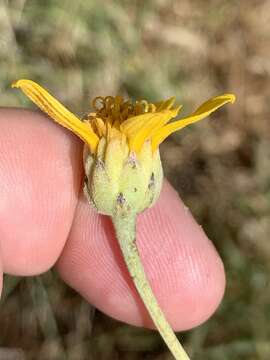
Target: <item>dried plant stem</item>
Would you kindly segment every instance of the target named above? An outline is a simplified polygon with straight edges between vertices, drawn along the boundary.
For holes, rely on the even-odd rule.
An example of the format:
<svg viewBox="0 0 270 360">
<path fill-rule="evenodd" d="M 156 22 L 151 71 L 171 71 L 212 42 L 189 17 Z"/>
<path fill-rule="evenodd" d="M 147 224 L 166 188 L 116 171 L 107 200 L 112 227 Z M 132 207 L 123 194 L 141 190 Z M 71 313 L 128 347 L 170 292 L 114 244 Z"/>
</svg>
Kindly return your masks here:
<svg viewBox="0 0 270 360">
<path fill-rule="evenodd" d="M 160 308 L 155 296 L 152 291 L 149 283 L 146 277 L 136 243 L 136 214 L 117 212 L 112 219 L 115 227 L 117 238 L 130 274 L 143 301 L 155 325 L 171 352 L 177 360 L 189 360 L 188 356 L 178 340 Z"/>
</svg>

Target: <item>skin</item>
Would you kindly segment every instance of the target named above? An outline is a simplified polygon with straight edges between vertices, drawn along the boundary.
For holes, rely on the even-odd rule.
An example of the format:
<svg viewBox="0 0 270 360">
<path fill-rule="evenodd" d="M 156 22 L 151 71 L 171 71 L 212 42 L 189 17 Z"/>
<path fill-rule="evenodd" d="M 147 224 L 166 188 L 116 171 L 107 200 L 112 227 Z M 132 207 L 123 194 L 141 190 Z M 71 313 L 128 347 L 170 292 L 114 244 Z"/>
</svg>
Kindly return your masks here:
<svg viewBox="0 0 270 360">
<path fill-rule="evenodd" d="M 2 288 L 2 272 L 17 275 L 35 275 L 46 271 L 55 265 L 64 281 L 76 290 L 91 303 L 114 318 L 136 325 L 152 327 L 152 322 L 140 299 L 128 274 L 109 219 L 96 213 L 90 207 L 82 193 L 82 144 L 76 137 L 47 118 L 44 114 L 20 109 L 0 109 L 0 116 L 0 251 L 0 284 Z M 164 182 L 162 193 L 156 205 L 138 216 L 138 245 L 145 270 L 158 301 L 172 327 L 177 331 L 191 328 L 203 322 L 215 311 L 224 293 L 225 281 L 223 265 L 212 244 L 184 206 L 177 194 L 168 183 Z"/>
</svg>

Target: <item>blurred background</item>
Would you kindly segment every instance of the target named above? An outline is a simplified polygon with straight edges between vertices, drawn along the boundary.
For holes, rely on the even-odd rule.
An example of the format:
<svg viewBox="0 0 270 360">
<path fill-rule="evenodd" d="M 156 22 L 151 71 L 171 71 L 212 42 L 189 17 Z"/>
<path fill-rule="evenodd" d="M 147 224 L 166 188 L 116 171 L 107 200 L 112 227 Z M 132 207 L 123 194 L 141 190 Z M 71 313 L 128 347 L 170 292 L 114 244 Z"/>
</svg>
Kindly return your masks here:
<svg viewBox="0 0 270 360">
<path fill-rule="evenodd" d="M 178 103 L 184 104 L 184 114 L 191 112 L 207 98 L 226 92 L 236 93 L 237 99 L 235 105 L 225 107 L 209 119 L 173 135 L 161 147 L 165 173 L 214 243 L 224 261 L 227 275 L 227 287 L 225 297 L 217 313 L 206 323 L 198 328 L 180 335 L 193 360 L 270 359 L 270 238 L 270 109 L 269 105 L 270 93 L 269 79 L 270 71 L 270 2 L 261 0 L 196 0 L 192 1 L 148 0 L 119 1 L 91 0 L 34 1 L 30 0 L 0 0 L 0 106 L 34 106 L 24 97 L 9 88 L 14 79 L 26 77 L 38 81 L 73 111 L 83 116 L 89 109 L 89 100 L 98 95 L 120 94 L 137 99 L 158 100 L 175 95 Z M 6 276 L 4 293 L 1 302 L 0 321 L 1 327 L 0 342 L 2 359 L 22 360 L 37 359 L 51 360 L 118 359 L 153 359 L 162 360 L 171 358 L 161 339 L 155 332 L 135 328 L 113 320 L 94 310 L 78 295 L 61 282 L 54 270 L 40 277 L 23 279 Z"/>
</svg>

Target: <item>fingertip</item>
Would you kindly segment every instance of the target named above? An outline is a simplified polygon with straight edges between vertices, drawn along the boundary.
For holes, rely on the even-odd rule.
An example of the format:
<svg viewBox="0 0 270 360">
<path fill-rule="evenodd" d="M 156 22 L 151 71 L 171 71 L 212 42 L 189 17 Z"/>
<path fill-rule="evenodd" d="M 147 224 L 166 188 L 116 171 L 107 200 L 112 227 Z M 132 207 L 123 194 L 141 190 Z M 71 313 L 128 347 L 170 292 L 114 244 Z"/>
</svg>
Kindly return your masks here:
<svg viewBox="0 0 270 360">
<path fill-rule="evenodd" d="M 162 309 L 175 330 L 184 330 L 195 326 L 203 322 L 215 311 L 224 293 L 225 281 L 223 265 L 215 249 L 202 230 L 185 207 L 170 185 L 165 183 L 159 200 L 156 205 L 139 216 L 137 231 L 137 242 L 144 267 L 152 288 Z M 109 218 L 96 214 L 82 198 L 79 202 L 70 235 L 58 263 L 58 268 L 63 279 L 80 293 L 90 302 L 104 312 L 117 319 L 136 325 L 152 326 L 152 322 L 147 313 L 140 299 L 128 274 Z"/>
<path fill-rule="evenodd" d="M 141 255 L 144 266 L 160 304 L 175 330 L 185 330 L 201 324 L 213 314 L 219 305 L 224 294 L 226 281 L 223 263 L 213 244 L 208 238 L 202 228 L 195 220 L 190 211 L 184 204 L 175 189 L 165 180 L 159 201 L 155 207 L 151 209 L 138 219 L 138 246 L 141 250 Z"/>
</svg>

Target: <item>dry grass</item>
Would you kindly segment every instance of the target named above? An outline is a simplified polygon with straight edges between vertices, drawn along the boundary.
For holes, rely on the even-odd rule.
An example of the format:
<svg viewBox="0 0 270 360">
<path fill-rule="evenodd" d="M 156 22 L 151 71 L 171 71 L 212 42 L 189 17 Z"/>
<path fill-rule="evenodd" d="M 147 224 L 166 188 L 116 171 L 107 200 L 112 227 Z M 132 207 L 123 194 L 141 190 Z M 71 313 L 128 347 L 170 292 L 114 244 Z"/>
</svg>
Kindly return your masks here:
<svg viewBox="0 0 270 360">
<path fill-rule="evenodd" d="M 270 3 L 266 0 L 227 1 L 223 0 L 143 1 L 67 0 L 63 1 L 1 0 L 0 5 L 0 105 L 21 106 L 23 98 L 8 88 L 12 80 L 24 77 L 40 81 L 73 110 L 83 115 L 88 109 L 89 99 L 98 94 L 104 95 L 122 93 L 135 98 L 160 99 L 173 95 L 190 110 L 210 96 L 229 91 L 237 94 L 237 103 L 216 114 L 216 121 L 206 121 L 173 136 L 162 147 L 166 174 L 216 245 L 225 263 L 228 281 L 226 296 L 217 314 L 203 326 L 184 335 L 184 342 L 195 360 L 221 360 L 225 359 L 266 360 L 270 358 L 270 285 L 269 281 L 270 253 L 270 133 L 269 108 L 270 88 L 269 84 L 270 66 Z M 1 331 L 0 340 L 0 359 L 71 359 L 149 359 L 169 359 L 168 352 L 157 335 L 152 332 L 133 328 L 114 321 L 99 313 L 93 318 L 91 308 L 77 295 L 63 284 L 54 273 L 50 273 L 35 279 L 6 278 L 0 316 Z"/>
</svg>

